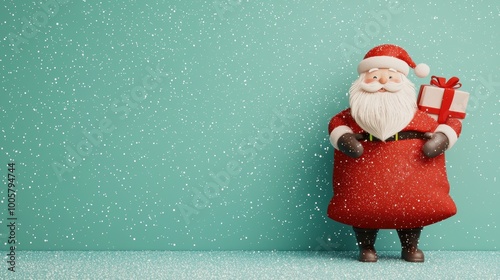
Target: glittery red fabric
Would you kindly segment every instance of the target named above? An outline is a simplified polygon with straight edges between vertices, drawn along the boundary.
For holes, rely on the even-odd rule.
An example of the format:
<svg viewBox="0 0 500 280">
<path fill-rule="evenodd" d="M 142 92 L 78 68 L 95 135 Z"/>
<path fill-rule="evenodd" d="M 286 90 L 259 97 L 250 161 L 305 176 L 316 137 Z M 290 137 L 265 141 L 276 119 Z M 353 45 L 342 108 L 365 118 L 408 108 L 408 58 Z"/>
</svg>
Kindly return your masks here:
<svg viewBox="0 0 500 280">
<path fill-rule="evenodd" d="M 426 140 L 413 139 L 407 140 L 384 142 L 373 142 L 363 141 L 364 153 L 360 158 L 352 159 L 336 149 L 334 155 L 333 182 L 333 190 L 334 194 L 328 208 L 328 216 L 336 221 L 353 226 L 364 228 L 393 229 L 421 227 L 438 222 L 456 214 L 456 207 L 449 193 L 450 186 L 447 178 L 444 153 L 432 159 L 425 157 L 421 150 Z M 422 111 L 417 111 L 413 119 L 403 131 L 433 132 L 439 124 Z M 346 109 L 332 118 L 329 124 L 329 133 L 338 126 L 345 125 L 349 127 L 356 133 L 364 132 L 355 122 L 350 113 L 350 109 Z M 461 129 L 461 122 L 455 119 L 449 119 L 447 123 L 459 136 Z"/>
</svg>

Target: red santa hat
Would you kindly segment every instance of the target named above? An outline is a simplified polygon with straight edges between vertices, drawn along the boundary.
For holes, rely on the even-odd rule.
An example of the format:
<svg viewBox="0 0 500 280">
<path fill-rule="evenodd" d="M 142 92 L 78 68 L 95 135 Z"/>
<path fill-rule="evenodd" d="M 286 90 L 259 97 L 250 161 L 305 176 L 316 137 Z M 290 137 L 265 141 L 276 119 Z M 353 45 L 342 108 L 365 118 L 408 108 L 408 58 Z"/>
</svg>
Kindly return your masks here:
<svg viewBox="0 0 500 280">
<path fill-rule="evenodd" d="M 408 75 L 410 67 L 414 69 L 416 76 L 421 78 L 425 77 L 429 74 L 430 70 L 429 66 L 423 63 L 416 65 L 407 52 L 400 46 L 389 44 L 384 44 L 375 47 L 368 51 L 363 60 L 359 64 L 357 69 L 359 74 L 363 73 L 374 68 L 392 68 L 402 73 L 406 76 Z"/>
</svg>

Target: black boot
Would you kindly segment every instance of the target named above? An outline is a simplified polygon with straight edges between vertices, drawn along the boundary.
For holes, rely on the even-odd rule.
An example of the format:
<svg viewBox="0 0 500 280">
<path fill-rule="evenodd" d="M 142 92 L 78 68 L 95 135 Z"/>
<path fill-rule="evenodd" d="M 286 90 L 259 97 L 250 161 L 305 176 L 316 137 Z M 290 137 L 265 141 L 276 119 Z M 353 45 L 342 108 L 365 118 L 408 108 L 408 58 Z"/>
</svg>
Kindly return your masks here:
<svg viewBox="0 0 500 280">
<path fill-rule="evenodd" d="M 401 229 L 397 230 L 397 232 L 401 242 L 402 250 L 401 258 L 408 262 L 424 262 L 424 255 L 422 251 L 418 247 L 418 243 L 421 231 L 424 228 L 420 227 L 421 228 L 405 229 Z"/>
<path fill-rule="evenodd" d="M 362 262 L 376 262 L 378 258 L 376 251 L 374 247 L 375 242 L 378 231 L 378 229 L 368 229 L 353 227 L 355 234 L 358 246 L 360 251 L 358 260 Z"/>
</svg>

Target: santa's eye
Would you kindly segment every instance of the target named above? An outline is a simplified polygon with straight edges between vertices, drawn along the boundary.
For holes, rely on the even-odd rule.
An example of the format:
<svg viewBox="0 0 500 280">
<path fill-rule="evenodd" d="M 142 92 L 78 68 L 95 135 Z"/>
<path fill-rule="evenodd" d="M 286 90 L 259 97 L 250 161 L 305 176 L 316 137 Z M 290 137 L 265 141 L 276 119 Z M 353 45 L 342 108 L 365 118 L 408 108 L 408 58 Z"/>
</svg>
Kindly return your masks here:
<svg viewBox="0 0 500 280">
<path fill-rule="evenodd" d="M 373 76 L 373 79 L 377 79 L 378 77 L 377 76 Z"/>
<path fill-rule="evenodd" d="M 389 79 L 392 79 L 394 77 L 390 76 L 389 75 Z"/>
</svg>

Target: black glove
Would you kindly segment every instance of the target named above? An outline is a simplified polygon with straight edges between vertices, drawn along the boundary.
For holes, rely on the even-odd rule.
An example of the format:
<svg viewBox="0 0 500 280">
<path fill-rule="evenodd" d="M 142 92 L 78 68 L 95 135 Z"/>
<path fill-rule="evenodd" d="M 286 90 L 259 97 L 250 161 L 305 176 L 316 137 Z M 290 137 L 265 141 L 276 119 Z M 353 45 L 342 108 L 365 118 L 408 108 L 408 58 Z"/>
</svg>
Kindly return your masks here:
<svg viewBox="0 0 500 280">
<path fill-rule="evenodd" d="M 449 143 L 449 139 L 448 138 L 444 133 L 440 132 L 432 133 L 428 132 L 423 135 L 428 139 L 429 139 L 423 146 L 422 150 L 425 156 L 432 158 L 437 156 L 444 152 L 448 147 Z"/>
<path fill-rule="evenodd" d="M 362 155 L 364 150 L 362 144 L 357 140 L 361 140 L 363 138 L 362 134 L 361 134 L 346 133 L 339 137 L 339 138 L 337 142 L 337 146 L 339 150 L 348 156 L 354 158 L 358 158 Z"/>
</svg>

